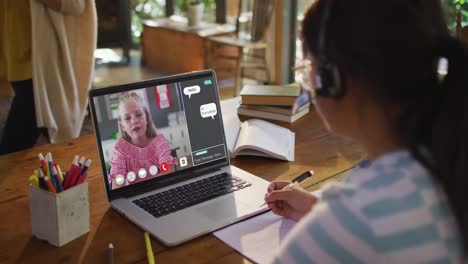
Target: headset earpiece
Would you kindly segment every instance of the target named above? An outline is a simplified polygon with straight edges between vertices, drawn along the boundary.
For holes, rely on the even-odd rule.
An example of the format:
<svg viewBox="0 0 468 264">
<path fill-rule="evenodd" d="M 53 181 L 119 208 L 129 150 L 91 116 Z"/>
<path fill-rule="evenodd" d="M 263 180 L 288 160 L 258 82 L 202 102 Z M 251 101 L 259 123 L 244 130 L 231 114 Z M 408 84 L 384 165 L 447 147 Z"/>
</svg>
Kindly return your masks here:
<svg viewBox="0 0 468 264">
<path fill-rule="evenodd" d="M 317 87 L 316 94 L 320 96 L 340 97 L 340 96 L 344 95 L 345 91 L 344 77 L 338 66 L 330 61 L 326 56 L 327 34 L 328 24 L 330 19 L 330 15 L 333 3 L 333 0 L 325 0 L 325 6 L 324 13 L 321 20 L 321 29 L 319 33 L 318 53 L 319 53 L 318 59 L 319 61 L 317 81 Z"/>
<path fill-rule="evenodd" d="M 336 65 L 330 63 L 326 63 L 319 66 L 318 72 L 319 76 L 319 80 L 317 80 L 317 89 L 316 91 L 317 95 L 322 96 L 341 97 L 344 93 L 344 79 L 342 74 L 340 70 Z"/>
</svg>

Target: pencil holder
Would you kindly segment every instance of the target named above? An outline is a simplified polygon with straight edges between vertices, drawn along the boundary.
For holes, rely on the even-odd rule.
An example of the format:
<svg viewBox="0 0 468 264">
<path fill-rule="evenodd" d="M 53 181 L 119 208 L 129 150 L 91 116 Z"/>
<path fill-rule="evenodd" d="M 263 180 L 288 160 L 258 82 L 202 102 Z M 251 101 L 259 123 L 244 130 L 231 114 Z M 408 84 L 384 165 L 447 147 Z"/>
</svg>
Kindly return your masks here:
<svg viewBox="0 0 468 264">
<path fill-rule="evenodd" d="M 89 232 L 90 220 L 89 208 L 88 183 L 84 182 L 65 191 L 55 194 L 36 187 L 29 184 L 29 203 L 31 218 L 32 234 L 38 238 L 43 240 L 47 240 L 52 245 L 59 247 Z"/>
</svg>

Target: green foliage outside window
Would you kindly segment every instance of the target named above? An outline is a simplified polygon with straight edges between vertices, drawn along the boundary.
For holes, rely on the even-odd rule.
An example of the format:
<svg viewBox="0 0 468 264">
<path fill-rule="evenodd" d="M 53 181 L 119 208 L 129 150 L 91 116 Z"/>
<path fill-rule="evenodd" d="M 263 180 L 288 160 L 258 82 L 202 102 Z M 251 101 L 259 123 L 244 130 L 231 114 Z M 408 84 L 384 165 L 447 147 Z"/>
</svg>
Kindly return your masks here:
<svg viewBox="0 0 468 264">
<path fill-rule="evenodd" d="M 215 0 L 175 0 L 175 14 L 180 15 L 184 15 L 187 11 L 187 7 L 192 3 L 203 3 L 204 5 L 204 19 L 202 20 L 209 22 L 214 22 L 215 20 Z"/>
<path fill-rule="evenodd" d="M 142 20 L 163 17 L 165 16 L 165 0 L 131 0 L 131 5 L 132 9 L 131 12 L 131 28 L 133 40 L 134 43 L 140 43 L 140 38 L 142 31 Z"/>
<path fill-rule="evenodd" d="M 182 12 L 186 12 L 187 10 L 187 6 L 192 3 L 203 3 L 205 7 L 205 9 L 210 10 L 214 8 L 214 0 L 175 0 L 175 4 L 176 8 Z"/>
<path fill-rule="evenodd" d="M 458 10 L 460 10 L 462 17 L 462 26 L 467 26 L 468 24 L 468 0 L 442 0 L 442 2 L 446 12 L 447 20 L 450 31 L 453 32 L 455 31 L 456 23 L 456 14 Z"/>
<path fill-rule="evenodd" d="M 134 43 L 140 43 L 140 38 L 142 30 L 142 20 L 147 19 L 159 18 L 165 16 L 165 10 L 166 0 L 131 0 L 132 11 L 131 18 L 131 29 Z M 215 0 L 202 0 L 198 1 L 188 0 L 175 0 L 175 13 L 183 16 L 187 9 L 187 5 L 191 2 L 202 2 L 205 7 L 206 20 L 212 22 L 214 21 L 215 15 L 214 11 L 215 7 Z"/>
</svg>

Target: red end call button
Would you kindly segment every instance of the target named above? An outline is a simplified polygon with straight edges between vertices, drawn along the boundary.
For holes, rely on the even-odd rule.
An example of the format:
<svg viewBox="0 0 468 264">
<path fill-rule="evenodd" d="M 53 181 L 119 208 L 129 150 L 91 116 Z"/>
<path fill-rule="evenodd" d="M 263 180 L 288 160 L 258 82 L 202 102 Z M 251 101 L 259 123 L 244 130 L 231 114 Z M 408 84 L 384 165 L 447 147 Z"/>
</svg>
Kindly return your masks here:
<svg viewBox="0 0 468 264">
<path fill-rule="evenodd" d="M 160 165 L 160 170 L 163 172 L 167 172 L 169 170 L 169 166 L 168 163 L 164 162 Z"/>
</svg>

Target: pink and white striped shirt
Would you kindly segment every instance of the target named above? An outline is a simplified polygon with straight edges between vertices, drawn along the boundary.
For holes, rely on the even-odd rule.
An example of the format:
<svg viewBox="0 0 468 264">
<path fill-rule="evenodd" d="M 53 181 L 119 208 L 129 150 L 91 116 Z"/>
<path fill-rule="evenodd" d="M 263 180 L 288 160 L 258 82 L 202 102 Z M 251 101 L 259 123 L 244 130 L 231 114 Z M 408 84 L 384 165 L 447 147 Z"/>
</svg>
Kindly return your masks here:
<svg viewBox="0 0 468 264">
<path fill-rule="evenodd" d="M 126 178 L 128 172 L 132 171 L 137 173 L 139 169 L 144 168 L 148 171 L 151 165 L 155 165 L 159 168 L 161 163 L 165 162 L 169 164 L 169 165 L 177 163 L 177 159 L 171 156 L 169 143 L 162 134 L 158 134 L 146 147 L 141 148 L 134 145 L 121 138 L 117 142 L 114 147 L 113 155 L 110 161 L 111 169 L 108 178 L 110 184 L 117 175 L 122 175 Z M 133 183 L 146 180 L 148 178 L 142 179 L 136 176 L 136 180 Z M 125 185 L 128 185 L 128 181 L 125 179 Z"/>
</svg>

